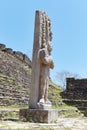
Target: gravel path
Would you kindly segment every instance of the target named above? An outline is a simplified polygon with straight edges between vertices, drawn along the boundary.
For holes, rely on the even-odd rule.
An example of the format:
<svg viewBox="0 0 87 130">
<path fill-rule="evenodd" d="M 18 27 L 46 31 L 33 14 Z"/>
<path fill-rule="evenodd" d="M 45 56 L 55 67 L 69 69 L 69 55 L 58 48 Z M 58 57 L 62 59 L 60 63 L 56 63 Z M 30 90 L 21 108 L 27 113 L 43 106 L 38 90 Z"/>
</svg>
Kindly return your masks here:
<svg viewBox="0 0 87 130">
<path fill-rule="evenodd" d="M 58 119 L 57 123 L 53 124 L 46 124 L 36 123 L 22 122 L 5 121 L 0 121 L 0 130 L 87 130 L 87 118 L 58 118 Z"/>
</svg>

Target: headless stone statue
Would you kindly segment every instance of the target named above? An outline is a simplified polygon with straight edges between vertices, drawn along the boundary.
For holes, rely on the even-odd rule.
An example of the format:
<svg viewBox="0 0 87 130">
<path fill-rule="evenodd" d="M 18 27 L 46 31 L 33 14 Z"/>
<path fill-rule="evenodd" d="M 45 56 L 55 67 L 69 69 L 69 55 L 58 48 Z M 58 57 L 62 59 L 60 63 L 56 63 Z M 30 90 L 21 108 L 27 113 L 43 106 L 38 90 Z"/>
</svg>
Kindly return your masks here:
<svg viewBox="0 0 87 130">
<path fill-rule="evenodd" d="M 54 65 L 53 60 L 51 54 L 52 49 L 52 45 L 51 41 L 52 39 L 51 26 L 50 28 L 51 24 L 49 17 L 45 14 L 47 13 L 40 11 L 36 11 L 35 24 L 34 42 L 33 51 L 32 68 L 32 79 L 30 91 L 30 102 L 29 107 L 34 109 L 38 108 L 39 109 L 47 109 L 51 108 L 51 103 L 48 99 L 48 90 L 49 82 L 50 72 L 50 68 L 53 69 Z"/>
</svg>

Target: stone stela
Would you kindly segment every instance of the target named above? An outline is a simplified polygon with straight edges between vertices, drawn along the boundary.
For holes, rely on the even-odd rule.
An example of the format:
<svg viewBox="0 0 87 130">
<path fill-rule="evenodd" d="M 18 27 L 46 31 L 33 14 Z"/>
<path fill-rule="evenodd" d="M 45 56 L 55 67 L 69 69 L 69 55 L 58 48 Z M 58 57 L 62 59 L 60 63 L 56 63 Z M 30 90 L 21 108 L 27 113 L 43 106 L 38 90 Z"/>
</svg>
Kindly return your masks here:
<svg viewBox="0 0 87 130">
<path fill-rule="evenodd" d="M 49 18 L 46 14 L 45 12 L 40 11 L 36 11 L 35 26 L 34 42 L 33 51 L 32 68 L 32 84 L 30 90 L 30 102 L 29 106 L 32 110 L 32 108 L 37 109 L 35 108 L 41 109 L 45 109 L 45 107 L 48 108 L 50 107 L 51 109 L 51 103 L 48 99 L 48 94 L 49 78 L 49 72 L 50 68 L 53 68 L 54 66 L 53 60 L 51 55 L 52 47 L 52 42 L 51 44 L 52 36 L 51 29 L 50 27 L 51 23 Z"/>
<path fill-rule="evenodd" d="M 54 68 L 54 63 L 51 55 L 52 47 L 52 40 L 51 23 L 50 18 L 47 16 L 45 12 L 39 11 L 37 9 L 35 19 L 34 40 L 33 50 L 32 63 L 32 77 L 30 91 L 29 109 L 21 109 L 20 112 L 20 118 L 25 117 L 27 121 L 41 122 L 46 123 L 53 122 L 57 119 L 58 111 L 52 109 L 52 105 L 48 98 L 48 88 L 49 84 L 50 70 Z"/>
</svg>

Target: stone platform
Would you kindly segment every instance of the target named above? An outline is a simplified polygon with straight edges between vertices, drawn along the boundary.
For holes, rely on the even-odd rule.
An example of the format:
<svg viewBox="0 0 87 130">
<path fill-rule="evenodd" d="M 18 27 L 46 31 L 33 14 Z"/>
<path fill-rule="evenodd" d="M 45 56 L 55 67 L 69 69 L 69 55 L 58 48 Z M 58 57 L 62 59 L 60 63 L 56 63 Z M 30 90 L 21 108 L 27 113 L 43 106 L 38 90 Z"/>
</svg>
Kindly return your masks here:
<svg viewBox="0 0 87 130">
<path fill-rule="evenodd" d="M 19 115 L 21 120 L 25 121 L 34 122 L 38 123 L 36 122 L 41 123 L 52 123 L 56 122 L 56 121 L 58 117 L 58 110 L 50 109 L 46 110 L 40 109 L 21 109 Z"/>
</svg>

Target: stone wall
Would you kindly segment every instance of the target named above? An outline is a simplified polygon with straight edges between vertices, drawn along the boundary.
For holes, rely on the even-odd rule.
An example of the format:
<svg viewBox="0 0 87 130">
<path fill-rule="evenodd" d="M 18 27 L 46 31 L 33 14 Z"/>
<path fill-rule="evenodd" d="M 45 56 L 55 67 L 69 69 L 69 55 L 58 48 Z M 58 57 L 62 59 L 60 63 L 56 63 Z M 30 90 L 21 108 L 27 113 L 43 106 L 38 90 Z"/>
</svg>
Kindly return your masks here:
<svg viewBox="0 0 87 130">
<path fill-rule="evenodd" d="M 66 81 L 66 90 L 62 93 L 62 97 L 65 98 L 74 100 L 72 99 L 77 100 L 79 100 L 77 99 L 82 100 L 87 100 L 87 79 L 79 79 L 71 78 L 67 78 Z"/>
<path fill-rule="evenodd" d="M 72 91 L 75 90 L 80 90 L 81 91 L 82 90 L 87 91 L 87 79 L 79 79 L 71 78 L 67 78 L 66 81 L 66 90 L 69 90 L 67 91 L 72 90 Z"/>
<path fill-rule="evenodd" d="M 14 50 L 10 48 L 6 48 L 6 45 L 1 43 L 0 44 L 0 51 L 6 52 L 10 54 L 15 56 L 16 57 L 20 60 L 26 63 L 31 67 L 31 61 L 27 55 L 22 53 L 23 52 L 17 51 L 12 51 Z"/>
<path fill-rule="evenodd" d="M 5 48 L 7 47 L 3 44 L 0 44 L 0 106 L 3 105 L 28 105 L 29 97 L 29 89 L 31 85 L 31 70 L 32 72 L 31 66 L 31 62 L 29 58 L 24 54 L 20 52 L 15 52 L 10 48 Z"/>
<path fill-rule="evenodd" d="M 74 106 L 78 108 L 79 111 L 80 109 L 81 113 L 83 113 L 86 117 L 87 115 L 87 79 L 79 79 L 71 78 L 67 78 L 66 81 L 66 90 L 61 93 L 62 99 L 63 97 L 63 102 L 67 104 L 67 105 Z"/>
</svg>

